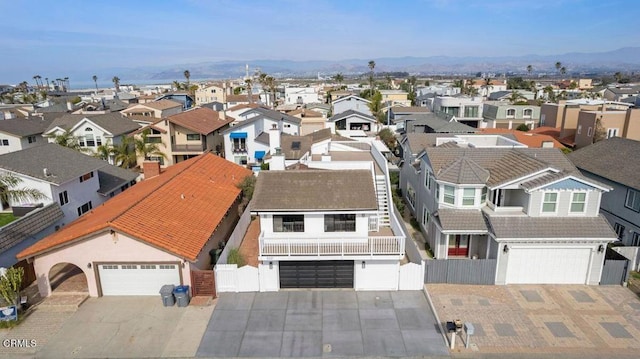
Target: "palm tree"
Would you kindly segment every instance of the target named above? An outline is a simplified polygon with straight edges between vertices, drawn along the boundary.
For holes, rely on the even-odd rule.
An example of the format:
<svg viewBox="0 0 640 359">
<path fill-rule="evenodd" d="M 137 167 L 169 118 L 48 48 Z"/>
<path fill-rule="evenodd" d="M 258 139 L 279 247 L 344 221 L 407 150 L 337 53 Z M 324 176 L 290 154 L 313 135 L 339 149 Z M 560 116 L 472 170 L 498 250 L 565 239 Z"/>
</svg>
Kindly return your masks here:
<svg viewBox="0 0 640 359">
<path fill-rule="evenodd" d="M 118 166 L 124 168 L 130 168 L 135 166 L 137 162 L 137 158 L 136 153 L 134 149 L 133 142 L 133 138 L 128 136 L 124 136 L 119 144 L 112 148 L 112 153 L 114 157 L 114 163 Z"/>
<path fill-rule="evenodd" d="M 55 136 L 54 141 L 56 144 L 73 149 L 77 151 L 84 152 L 87 150 L 80 145 L 80 139 L 67 130 Z"/>
<path fill-rule="evenodd" d="M 93 82 L 94 81 L 96 89 L 96 96 L 98 92 L 98 88 L 97 81 L 98 77 L 95 75 L 93 75 L 92 78 Z"/>
<path fill-rule="evenodd" d="M 560 70 L 562 66 L 562 63 L 558 61 L 558 62 L 555 63 L 555 67 L 557 71 L 561 71 Z"/>
<path fill-rule="evenodd" d="M 616 72 L 614 75 L 615 78 L 618 83 L 621 81 L 622 77 L 622 73 L 620 72 Z"/>
<path fill-rule="evenodd" d="M 34 75 L 36 76 L 33 76 L 34 81 L 35 79 L 36 85 L 39 89 L 41 86 L 39 82 L 39 79 L 42 78 L 38 75 Z"/>
<path fill-rule="evenodd" d="M 45 199 L 47 196 L 37 189 L 33 188 L 16 188 L 22 181 L 22 179 L 9 173 L 7 173 L 0 175 L 0 199 L 3 203 L 18 202 L 22 202 Z"/>
<path fill-rule="evenodd" d="M 522 94 L 517 91 L 513 91 L 509 97 L 509 101 L 513 104 L 515 104 L 520 100 L 526 100 L 526 99 Z"/>
<path fill-rule="evenodd" d="M 148 140 L 149 128 L 142 131 L 140 138 L 135 138 L 133 142 L 134 146 L 135 152 L 146 160 L 150 159 L 151 156 L 158 157 L 166 158 L 166 156 L 160 149 L 157 143 L 149 143 Z"/>
<path fill-rule="evenodd" d="M 551 102 L 555 102 L 556 99 L 555 94 L 553 87 L 549 85 L 544 88 L 543 91 L 547 96 L 547 97 Z"/>
<path fill-rule="evenodd" d="M 566 67 L 562 66 L 559 71 L 560 71 L 561 76 L 562 75 L 566 74 Z"/>
<path fill-rule="evenodd" d="M 114 83 L 116 93 L 121 91 L 120 90 L 119 85 L 120 85 L 120 81 L 119 77 L 115 76 L 112 78 L 112 82 Z"/>
<path fill-rule="evenodd" d="M 48 77 L 45 77 L 45 80 L 47 84 L 47 87 L 46 88 L 48 92 L 50 90 L 50 86 Z"/>
<path fill-rule="evenodd" d="M 110 157 L 114 154 L 113 148 L 111 145 L 111 143 L 109 139 L 106 143 L 101 145 L 97 147 L 96 154 L 95 152 L 94 157 L 96 157 L 106 161 L 109 161 Z"/>
<path fill-rule="evenodd" d="M 526 68 L 529 75 L 530 76 L 533 69 L 533 66 L 531 65 L 527 65 L 527 68 Z"/>
<path fill-rule="evenodd" d="M 275 79 L 271 76 L 267 76 L 265 79 L 265 84 L 268 89 L 270 94 L 269 99 L 270 105 L 274 108 L 275 108 L 276 96 L 276 88 Z"/>
<path fill-rule="evenodd" d="M 370 92 L 369 90 L 370 97 L 373 97 L 374 92 L 373 88 L 374 74 L 374 69 L 376 65 L 375 61 L 371 60 L 368 62 L 368 66 L 370 70 L 369 78 L 370 84 Z"/>
<path fill-rule="evenodd" d="M 493 83 L 490 77 L 486 77 L 482 86 L 480 86 L 484 89 L 483 94 L 486 98 L 487 97 L 489 96 L 489 92 L 493 87 Z"/>
<path fill-rule="evenodd" d="M 338 73 L 334 76 L 334 80 L 338 83 L 339 87 L 341 87 L 340 86 L 344 80 L 344 75 L 343 77 L 342 73 Z"/>
<path fill-rule="evenodd" d="M 252 90 L 252 79 L 250 78 L 246 78 L 245 81 L 247 94 L 248 98 L 248 102 L 251 104 L 253 103 Z"/>
<path fill-rule="evenodd" d="M 66 76 L 63 80 L 65 84 L 64 86 L 65 90 L 65 92 L 69 92 L 68 91 L 70 87 L 69 78 L 67 77 Z"/>
<path fill-rule="evenodd" d="M 183 73 L 183 74 L 186 79 L 186 81 L 187 85 L 186 86 L 188 92 L 190 89 L 190 72 L 189 70 L 185 70 Z"/>
</svg>

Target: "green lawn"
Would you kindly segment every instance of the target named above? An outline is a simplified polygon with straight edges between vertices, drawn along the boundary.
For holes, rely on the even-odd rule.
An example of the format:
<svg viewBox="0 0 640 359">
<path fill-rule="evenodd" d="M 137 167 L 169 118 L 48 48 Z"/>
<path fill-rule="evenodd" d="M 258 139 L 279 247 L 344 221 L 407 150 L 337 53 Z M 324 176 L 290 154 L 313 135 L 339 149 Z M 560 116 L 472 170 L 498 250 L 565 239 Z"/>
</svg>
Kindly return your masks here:
<svg viewBox="0 0 640 359">
<path fill-rule="evenodd" d="M 15 217 L 13 214 L 9 213 L 0 213 L 0 227 L 1 227 L 17 219 L 19 217 Z"/>
</svg>

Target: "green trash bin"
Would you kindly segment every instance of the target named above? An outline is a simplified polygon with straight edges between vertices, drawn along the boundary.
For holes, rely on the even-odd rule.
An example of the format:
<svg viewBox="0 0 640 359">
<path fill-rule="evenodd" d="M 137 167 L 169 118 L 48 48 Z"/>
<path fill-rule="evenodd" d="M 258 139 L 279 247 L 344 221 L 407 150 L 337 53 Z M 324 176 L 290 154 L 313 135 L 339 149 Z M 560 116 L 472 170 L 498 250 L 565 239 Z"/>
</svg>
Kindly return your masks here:
<svg viewBox="0 0 640 359">
<path fill-rule="evenodd" d="M 190 301 L 190 299 L 189 286 L 184 285 L 186 286 L 176 286 L 173 290 L 173 294 L 175 297 L 177 304 L 178 307 L 187 307 Z"/>
</svg>

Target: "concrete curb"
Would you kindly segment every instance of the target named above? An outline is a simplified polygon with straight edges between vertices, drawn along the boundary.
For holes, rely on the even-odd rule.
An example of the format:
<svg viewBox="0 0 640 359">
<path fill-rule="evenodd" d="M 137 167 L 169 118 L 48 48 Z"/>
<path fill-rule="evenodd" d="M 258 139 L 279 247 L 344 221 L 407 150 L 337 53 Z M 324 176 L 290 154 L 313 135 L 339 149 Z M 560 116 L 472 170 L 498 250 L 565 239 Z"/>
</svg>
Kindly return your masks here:
<svg viewBox="0 0 640 359">
<path fill-rule="evenodd" d="M 433 313 L 438 325 L 438 327 L 441 333 L 446 347 L 449 348 L 449 344 L 450 344 L 445 331 L 442 325 L 442 323 L 436 311 L 431 298 L 427 290 L 427 289 L 425 284 L 423 287 L 423 293 L 424 293 L 428 303 L 432 312 Z"/>
</svg>

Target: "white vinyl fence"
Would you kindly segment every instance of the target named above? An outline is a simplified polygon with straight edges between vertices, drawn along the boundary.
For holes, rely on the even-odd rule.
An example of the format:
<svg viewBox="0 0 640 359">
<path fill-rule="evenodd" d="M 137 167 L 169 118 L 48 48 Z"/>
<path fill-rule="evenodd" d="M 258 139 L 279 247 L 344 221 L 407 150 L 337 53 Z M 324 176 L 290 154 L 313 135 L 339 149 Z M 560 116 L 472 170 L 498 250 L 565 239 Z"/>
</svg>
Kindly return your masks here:
<svg viewBox="0 0 640 359">
<path fill-rule="evenodd" d="M 245 209 L 232 233 L 227 241 L 224 249 L 220 257 L 217 262 L 219 264 L 226 264 L 227 262 L 228 254 L 231 249 L 238 248 L 240 247 L 241 243 L 251 221 L 251 217 L 250 210 L 252 203 L 250 202 Z"/>
<path fill-rule="evenodd" d="M 419 263 L 408 263 L 400 266 L 399 284 L 398 289 L 401 290 L 422 290 L 424 285 L 424 275 L 425 271 L 424 264 L 424 260 Z"/>
<path fill-rule="evenodd" d="M 256 292 L 260 291 L 258 268 L 247 265 L 239 268 L 236 264 L 218 264 L 214 267 L 216 288 L 217 293 L 226 292 Z"/>
</svg>

